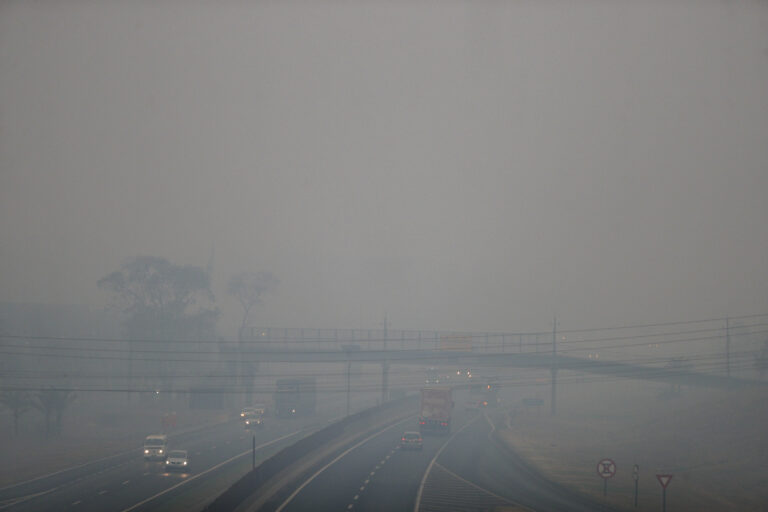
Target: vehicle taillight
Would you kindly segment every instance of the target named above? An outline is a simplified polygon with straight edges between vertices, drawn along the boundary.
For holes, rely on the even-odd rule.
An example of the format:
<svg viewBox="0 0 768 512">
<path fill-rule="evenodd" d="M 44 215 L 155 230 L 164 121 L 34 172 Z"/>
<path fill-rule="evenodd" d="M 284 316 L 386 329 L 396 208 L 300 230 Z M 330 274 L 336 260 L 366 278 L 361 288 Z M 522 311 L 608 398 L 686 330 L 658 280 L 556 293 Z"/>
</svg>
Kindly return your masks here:
<svg viewBox="0 0 768 512">
<path fill-rule="evenodd" d="M 447 422 L 441 422 L 441 426 L 447 426 Z"/>
<path fill-rule="evenodd" d="M 404 437 L 403 436 L 401 440 L 404 441 L 407 439 Z"/>
<path fill-rule="evenodd" d="M 420 421 L 420 425 L 424 425 L 427 423 L 424 421 Z"/>
</svg>

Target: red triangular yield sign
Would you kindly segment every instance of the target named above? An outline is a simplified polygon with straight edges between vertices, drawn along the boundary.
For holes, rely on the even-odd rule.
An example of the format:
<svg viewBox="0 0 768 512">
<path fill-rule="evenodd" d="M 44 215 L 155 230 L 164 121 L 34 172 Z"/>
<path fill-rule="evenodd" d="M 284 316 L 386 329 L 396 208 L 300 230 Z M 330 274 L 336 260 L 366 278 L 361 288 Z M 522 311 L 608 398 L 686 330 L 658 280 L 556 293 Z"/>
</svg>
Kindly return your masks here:
<svg viewBox="0 0 768 512">
<path fill-rule="evenodd" d="M 673 476 L 672 474 L 657 474 L 656 477 L 659 482 L 663 488 L 666 488 Z"/>
</svg>

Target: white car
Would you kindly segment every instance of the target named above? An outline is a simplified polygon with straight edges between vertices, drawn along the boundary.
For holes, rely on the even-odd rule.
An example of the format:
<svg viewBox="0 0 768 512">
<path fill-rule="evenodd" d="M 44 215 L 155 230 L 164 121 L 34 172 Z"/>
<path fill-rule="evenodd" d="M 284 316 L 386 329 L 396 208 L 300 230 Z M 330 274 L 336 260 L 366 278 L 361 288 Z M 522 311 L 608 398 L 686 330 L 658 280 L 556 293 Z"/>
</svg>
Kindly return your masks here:
<svg viewBox="0 0 768 512">
<path fill-rule="evenodd" d="M 187 451 L 183 450 L 169 450 L 165 463 L 165 466 L 168 471 L 189 471 L 189 460 Z"/>
<path fill-rule="evenodd" d="M 262 404 L 255 404 L 253 405 L 244 407 L 240 413 L 240 418 L 244 418 L 247 416 L 256 414 L 262 416 L 266 415 L 266 406 Z"/>
<path fill-rule="evenodd" d="M 263 418 L 261 414 L 257 414 L 249 414 L 245 416 L 245 423 L 246 429 L 260 429 L 264 427 Z"/>
<path fill-rule="evenodd" d="M 167 454 L 167 445 L 168 443 L 167 436 L 163 434 L 148 435 L 144 441 L 143 450 L 143 455 L 145 460 L 150 460 L 165 459 Z"/>
</svg>

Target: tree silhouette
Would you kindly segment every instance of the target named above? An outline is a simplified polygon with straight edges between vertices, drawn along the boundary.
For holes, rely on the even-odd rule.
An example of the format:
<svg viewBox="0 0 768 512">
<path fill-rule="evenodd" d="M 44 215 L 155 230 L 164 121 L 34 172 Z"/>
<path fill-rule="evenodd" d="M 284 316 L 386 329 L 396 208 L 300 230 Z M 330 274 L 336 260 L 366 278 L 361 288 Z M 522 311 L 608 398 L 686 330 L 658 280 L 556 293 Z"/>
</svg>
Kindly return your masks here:
<svg viewBox="0 0 768 512">
<path fill-rule="evenodd" d="M 61 434 L 63 413 L 76 397 L 72 391 L 66 390 L 60 390 L 51 388 L 37 392 L 33 405 L 43 413 L 45 417 L 45 432 L 47 438 L 53 432 L 57 434 Z M 52 430 L 51 421 L 55 420 Z"/>
<path fill-rule="evenodd" d="M 5 391 L 0 394 L 0 405 L 10 410 L 13 416 L 14 424 L 14 435 L 18 435 L 18 425 L 20 417 L 33 405 L 28 393 L 23 391 Z"/>
<path fill-rule="evenodd" d="M 240 327 L 238 333 L 238 341 L 243 342 L 245 331 L 250 313 L 255 305 L 261 302 L 261 297 L 266 293 L 273 291 L 280 282 L 271 272 L 241 272 L 232 276 L 229 281 L 227 287 L 227 292 L 236 298 L 243 308 L 243 314 Z"/>
</svg>

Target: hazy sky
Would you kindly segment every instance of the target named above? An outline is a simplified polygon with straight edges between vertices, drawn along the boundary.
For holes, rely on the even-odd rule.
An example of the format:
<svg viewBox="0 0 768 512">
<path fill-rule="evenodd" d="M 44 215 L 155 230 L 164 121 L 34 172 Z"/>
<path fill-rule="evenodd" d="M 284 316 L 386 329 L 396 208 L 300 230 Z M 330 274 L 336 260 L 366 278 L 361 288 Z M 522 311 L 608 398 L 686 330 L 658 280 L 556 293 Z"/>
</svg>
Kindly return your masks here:
<svg viewBox="0 0 768 512">
<path fill-rule="evenodd" d="M 104 305 L 96 281 L 135 255 L 157 255 L 179 263 L 204 265 L 215 246 L 215 291 L 224 314 L 221 326 L 230 332 L 238 306 L 223 293 L 226 278 L 240 270 L 272 271 L 283 283 L 257 313 L 254 323 L 284 326 L 371 327 L 388 313 L 394 327 L 481 330 L 545 330 L 554 312 L 568 328 L 768 312 L 768 3 L 764 1 L 634 1 L 374 2 L 0 1 L 0 300 Z"/>
</svg>

